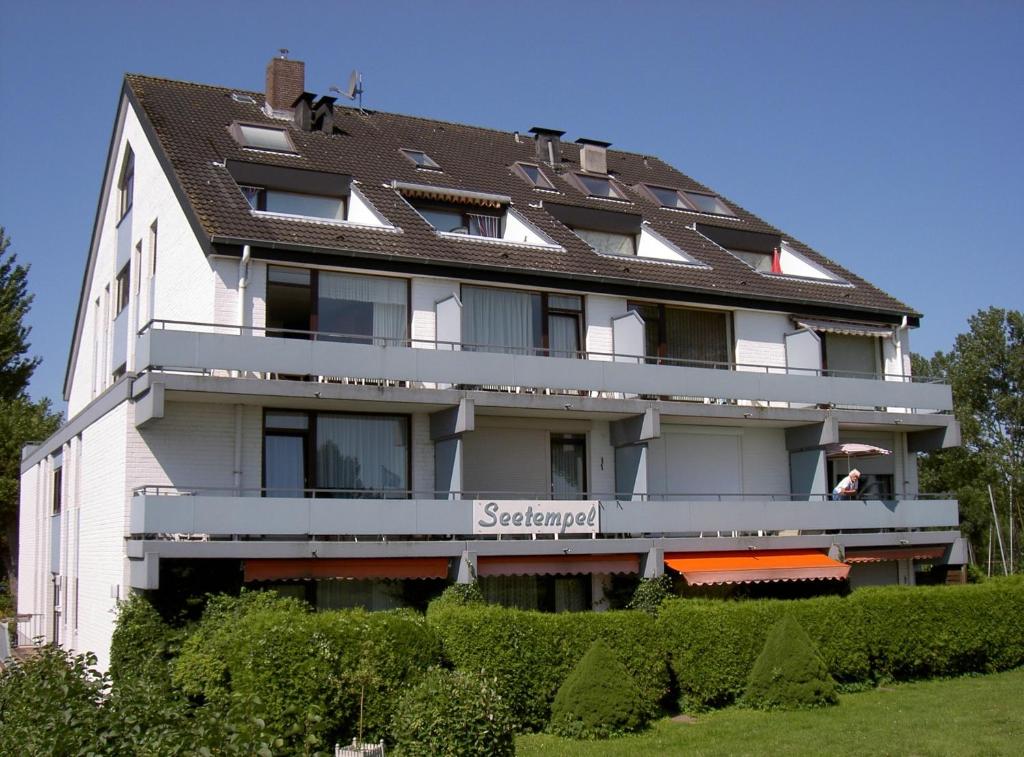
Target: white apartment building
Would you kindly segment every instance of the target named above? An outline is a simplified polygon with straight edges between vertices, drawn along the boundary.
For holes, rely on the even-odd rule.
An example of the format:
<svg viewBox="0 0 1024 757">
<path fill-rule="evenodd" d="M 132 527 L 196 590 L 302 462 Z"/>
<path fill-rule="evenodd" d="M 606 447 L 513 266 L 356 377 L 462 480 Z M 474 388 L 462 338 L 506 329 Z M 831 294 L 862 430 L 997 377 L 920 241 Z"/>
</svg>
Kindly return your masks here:
<svg viewBox="0 0 1024 757">
<path fill-rule="evenodd" d="M 451 582 L 477 580 L 494 601 L 552 610 L 602 609 L 614 603 L 615 587 L 673 569 L 688 586 L 760 582 L 908 583 L 964 564 L 956 501 L 919 493 L 915 453 L 960 443 L 949 386 L 910 377 L 909 334 L 921 315 L 846 269 L 660 160 L 548 129 L 506 132 L 354 108 L 305 92 L 303 63 L 278 57 L 269 63 L 264 94 L 129 74 L 122 90 L 88 255 L 66 375 L 67 424 L 51 438 L 25 450 L 22 472 L 19 604 L 21 640 L 41 639 L 96 653 L 105 666 L 119 598 L 144 590 L 166 604 L 203 591 L 272 586 L 327 607 L 414 604 Z M 852 466 L 863 471 L 858 499 L 833 502 L 829 492 Z M 873 445 L 890 453 L 849 458 L 843 444 Z"/>
</svg>

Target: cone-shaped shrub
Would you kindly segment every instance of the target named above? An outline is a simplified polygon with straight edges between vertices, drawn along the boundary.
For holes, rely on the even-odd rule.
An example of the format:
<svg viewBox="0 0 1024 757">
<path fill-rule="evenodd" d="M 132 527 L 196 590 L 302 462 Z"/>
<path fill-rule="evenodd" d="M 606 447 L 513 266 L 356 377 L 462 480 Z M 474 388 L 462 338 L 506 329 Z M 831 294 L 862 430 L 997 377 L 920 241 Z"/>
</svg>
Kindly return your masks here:
<svg viewBox="0 0 1024 757">
<path fill-rule="evenodd" d="M 646 723 L 646 715 L 642 695 L 630 673 L 603 641 L 597 639 L 559 688 L 553 703 L 549 730 L 558 735 L 576 738 L 606 738 L 612 735 L 637 731 Z"/>
<path fill-rule="evenodd" d="M 787 614 L 771 628 L 762 651 L 756 660 L 749 677 L 744 702 L 749 706 L 760 709 L 795 709 L 827 706 L 839 703 L 834 682 L 816 646 L 795 618 Z"/>
</svg>

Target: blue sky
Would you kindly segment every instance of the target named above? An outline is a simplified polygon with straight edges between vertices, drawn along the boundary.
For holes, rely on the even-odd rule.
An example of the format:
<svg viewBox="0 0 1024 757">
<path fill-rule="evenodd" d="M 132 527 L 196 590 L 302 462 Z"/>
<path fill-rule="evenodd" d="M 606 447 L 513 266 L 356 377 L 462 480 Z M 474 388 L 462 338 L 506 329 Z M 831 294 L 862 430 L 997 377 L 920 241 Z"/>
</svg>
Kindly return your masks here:
<svg viewBox="0 0 1024 757">
<path fill-rule="evenodd" d="M 282 46 L 307 64 L 307 88 L 318 93 L 344 81 L 355 66 L 365 74 L 365 106 L 510 130 L 542 125 L 660 156 L 926 314 L 910 344 L 924 355 L 949 348 L 971 314 L 990 305 L 1023 308 L 1020 222 L 1024 208 L 1024 2 L 532 2 L 208 2 L 6 3 L 0 17 L 0 217 L 21 260 L 31 264 L 33 351 L 44 358 L 31 386 L 32 396 L 59 399 L 84 262 L 122 76 L 129 71 L 241 88 L 262 89 L 266 61 Z"/>
</svg>

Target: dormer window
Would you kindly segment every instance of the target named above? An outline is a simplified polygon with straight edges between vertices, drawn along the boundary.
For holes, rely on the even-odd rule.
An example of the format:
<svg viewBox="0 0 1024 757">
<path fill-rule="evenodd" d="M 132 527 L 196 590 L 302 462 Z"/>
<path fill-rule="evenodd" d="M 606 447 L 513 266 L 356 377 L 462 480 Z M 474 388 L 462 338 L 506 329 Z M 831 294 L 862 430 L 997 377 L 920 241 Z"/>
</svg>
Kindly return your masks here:
<svg viewBox="0 0 1024 757">
<path fill-rule="evenodd" d="M 537 165 L 528 163 L 519 162 L 515 164 L 515 169 L 518 174 L 536 188 L 548 190 L 556 190 L 551 182 Z"/>
<path fill-rule="evenodd" d="M 492 238 L 502 238 L 502 229 L 503 213 L 501 208 L 496 209 L 472 205 L 463 205 L 452 203 L 442 203 L 420 200 L 411 200 L 410 203 L 425 220 L 438 231 Z"/>
<path fill-rule="evenodd" d="M 419 168 L 435 170 L 441 170 L 440 166 L 428 155 L 423 151 L 408 149 L 401 149 L 402 154 Z"/>
<path fill-rule="evenodd" d="M 780 252 L 777 248 L 771 253 L 767 253 L 743 250 L 731 249 L 728 251 L 759 272 L 781 274 L 782 272 Z"/>
<path fill-rule="evenodd" d="M 333 197 L 274 190 L 256 186 L 240 185 L 240 189 L 252 209 L 258 211 L 308 218 L 314 218 L 330 220 L 346 220 L 346 203 L 344 197 Z"/>
<path fill-rule="evenodd" d="M 643 185 L 651 197 L 663 207 L 691 210 L 691 206 L 683 197 L 679 190 L 663 187 L 648 185 Z"/>
<path fill-rule="evenodd" d="M 605 176 L 597 176 L 585 174 L 574 174 L 575 178 L 583 191 L 590 196 L 607 199 L 622 200 L 627 200 L 626 196 L 618 189 L 609 177 Z"/>
<path fill-rule="evenodd" d="M 573 232 L 599 253 L 623 256 L 636 256 L 636 235 L 590 229 L 578 227 L 572 227 Z"/>
<path fill-rule="evenodd" d="M 295 153 L 295 148 L 286 129 L 246 124 L 234 123 L 230 128 L 231 133 L 234 138 L 241 146 L 246 148 L 278 152 Z"/>
<path fill-rule="evenodd" d="M 735 215 L 723 201 L 718 196 L 690 191 L 684 191 L 682 194 L 692 207 L 699 212 L 720 215 L 733 216 Z"/>
</svg>

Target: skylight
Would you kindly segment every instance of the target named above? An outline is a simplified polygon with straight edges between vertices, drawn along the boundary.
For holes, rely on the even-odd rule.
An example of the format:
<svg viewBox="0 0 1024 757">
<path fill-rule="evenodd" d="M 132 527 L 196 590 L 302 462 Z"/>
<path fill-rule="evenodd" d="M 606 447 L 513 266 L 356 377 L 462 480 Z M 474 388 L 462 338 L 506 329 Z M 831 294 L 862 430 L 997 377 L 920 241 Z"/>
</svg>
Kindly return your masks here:
<svg viewBox="0 0 1024 757">
<path fill-rule="evenodd" d="M 243 147 L 281 152 L 296 152 L 286 129 L 268 127 L 245 124 L 233 124 L 232 133 L 235 138 Z"/>
<path fill-rule="evenodd" d="M 683 195 L 695 209 L 701 212 L 722 215 L 733 216 L 734 214 L 724 202 L 716 196 L 690 191 L 683 191 Z"/>
<path fill-rule="evenodd" d="M 662 187 L 649 185 L 645 185 L 646 188 L 656 201 L 660 203 L 662 207 L 685 209 L 690 209 L 691 207 L 683 198 L 678 190 Z"/>
<path fill-rule="evenodd" d="M 576 174 L 576 177 L 589 196 L 614 199 L 621 200 L 625 198 L 608 177 L 582 174 Z"/>
<path fill-rule="evenodd" d="M 402 149 L 401 152 L 419 168 L 424 168 L 440 170 L 440 166 L 428 155 L 425 152 L 411 149 Z"/>
<path fill-rule="evenodd" d="M 554 190 L 554 186 L 552 184 L 537 165 L 522 162 L 516 164 L 516 168 L 521 175 L 531 183 L 534 187 L 543 189 Z"/>
</svg>

